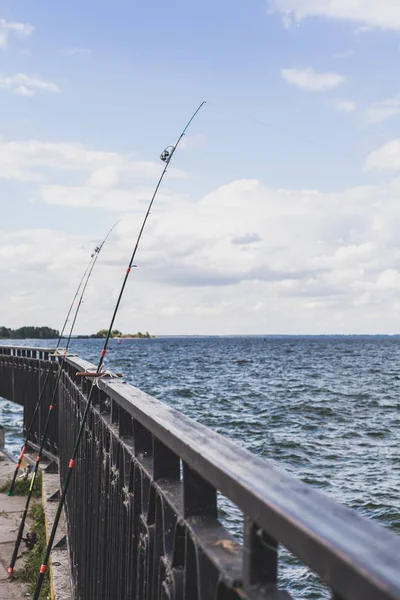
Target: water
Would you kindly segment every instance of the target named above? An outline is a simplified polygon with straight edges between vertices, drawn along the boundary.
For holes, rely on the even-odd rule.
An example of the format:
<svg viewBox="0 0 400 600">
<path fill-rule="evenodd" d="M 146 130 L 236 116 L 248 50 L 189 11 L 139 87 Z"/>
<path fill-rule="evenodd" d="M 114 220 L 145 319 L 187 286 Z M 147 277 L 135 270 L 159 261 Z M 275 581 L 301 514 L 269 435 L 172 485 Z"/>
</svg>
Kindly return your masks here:
<svg viewBox="0 0 400 600">
<path fill-rule="evenodd" d="M 111 340 L 105 367 L 122 373 L 129 382 L 222 434 L 228 436 L 252 452 L 285 469 L 335 499 L 396 532 L 400 532 L 400 337 L 237 337 L 177 338 L 171 337 L 148 340 Z M 281 584 L 289 587 L 295 598 L 317 598 L 327 596 L 314 576 L 284 551 Z M 0 419 L 7 429 L 9 449 L 17 452 L 20 446 L 21 409 L 8 402 L 0 400 Z M 97 364 L 102 340 L 74 340 L 70 350 Z M 240 512 L 222 498 L 220 516 L 232 532 L 240 538 L 242 524 Z M 55 343 L 28 341 L 21 344 L 47 346 Z"/>
</svg>

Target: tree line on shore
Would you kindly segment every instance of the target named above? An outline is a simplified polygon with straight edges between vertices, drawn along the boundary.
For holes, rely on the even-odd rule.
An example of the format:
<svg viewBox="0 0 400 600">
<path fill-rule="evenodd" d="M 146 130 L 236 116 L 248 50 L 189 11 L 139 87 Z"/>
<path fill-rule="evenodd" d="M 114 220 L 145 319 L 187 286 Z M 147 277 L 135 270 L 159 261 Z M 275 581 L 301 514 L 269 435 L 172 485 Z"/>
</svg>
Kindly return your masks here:
<svg viewBox="0 0 400 600">
<path fill-rule="evenodd" d="M 4 326 L 0 326 L 0 339 L 59 339 L 59 331 L 46 326 L 39 327 L 31 326 L 24 326 L 17 329 L 8 328 Z M 149 339 L 153 337 L 146 331 L 145 333 L 139 332 L 132 334 L 124 334 L 116 329 L 111 332 L 111 337 L 118 338 L 132 338 Z M 108 330 L 103 329 L 94 334 L 88 335 L 81 335 L 75 336 L 79 339 L 100 338 L 106 338 Z"/>
<path fill-rule="evenodd" d="M 0 326 L 0 339 L 54 339 L 59 337 L 59 331 L 46 326 L 39 327 L 31 326 L 24 326 L 17 329 L 8 328 L 4 326 Z"/>
</svg>

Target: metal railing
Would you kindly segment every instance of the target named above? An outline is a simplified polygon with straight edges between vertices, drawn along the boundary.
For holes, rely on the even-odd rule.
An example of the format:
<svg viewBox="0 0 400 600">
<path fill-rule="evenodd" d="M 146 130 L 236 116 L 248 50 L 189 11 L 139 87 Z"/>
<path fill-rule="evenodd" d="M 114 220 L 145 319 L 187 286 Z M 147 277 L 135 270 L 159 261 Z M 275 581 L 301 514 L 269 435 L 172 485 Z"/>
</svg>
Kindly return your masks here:
<svg viewBox="0 0 400 600">
<path fill-rule="evenodd" d="M 323 580 L 335 600 L 400 600 L 400 537 L 337 503 L 211 430 L 116 377 L 106 376 L 99 379 L 66 504 L 72 572 L 77 598 L 84 600 L 156 600 L 161 599 L 190 600 L 289 599 L 291 594 L 279 588 L 279 547 L 284 546 Z M 78 371 L 95 370 L 95 366 L 76 357 L 68 357 L 64 365 L 57 416 L 48 449 L 59 457 L 61 479 L 65 477 L 70 454 L 91 383 L 90 379 L 75 376 Z M 36 402 L 39 387 L 48 364 L 48 349 L 0 348 L 0 395 L 23 404 L 26 410 Z M 244 513 L 243 543 L 239 543 L 218 521 L 217 491 L 229 498 Z M 40 431 L 39 419 L 34 436 Z M 52 368 L 59 368 L 56 358 Z"/>
<path fill-rule="evenodd" d="M 30 424 L 39 395 L 50 367 L 53 371 L 44 392 L 43 397 L 30 438 L 31 443 L 39 446 L 51 399 L 52 391 L 58 370 L 58 358 L 50 356 L 53 349 L 28 347 L 11 347 L 5 346 L 0 348 L 0 395 L 24 407 L 24 434 Z M 56 406 L 50 428 L 49 435 L 45 450 L 52 455 L 58 455 L 58 410 Z"/>
</svg>

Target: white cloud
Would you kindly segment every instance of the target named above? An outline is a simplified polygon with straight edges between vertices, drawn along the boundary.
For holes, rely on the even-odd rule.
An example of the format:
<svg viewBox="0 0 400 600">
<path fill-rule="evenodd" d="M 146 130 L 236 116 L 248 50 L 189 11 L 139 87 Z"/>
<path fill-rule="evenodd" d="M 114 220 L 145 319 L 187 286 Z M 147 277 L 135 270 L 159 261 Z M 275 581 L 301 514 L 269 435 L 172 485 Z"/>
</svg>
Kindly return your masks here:
<svg viewBox="0 0 400 600">
<path fill-rule="evenodd" d="M 119 180 L 119 171 L 116 165 L 109 165 L 102 168 L 97 169 L 93 171 L 88 180 L 88 184 L 89 186 L 110 188 L 118 184 Z"/>
<path fill-rule="evenodd" d="M 43 80 L 35 76 L 29 76 L 23 73 L 19 73 L 10 76 L 0 75 L 0 89 L 8 90 L 14 93 L 26 96 L 32 96 L 39 92 L 53 93 L 61 91 L 55 83 Z"/>
<path fill-rule="evenodd" d="M 35 28 L 28 23 L 16 22 L 7 21 L 6 19 L 0 18 L 0 49 L 4 49 L 7 47 L 8 37 L 11 32 L 15 33 L 23 37 L 27 37 L 31 35 Z"/>
<path fill-rule="evenodd" d="M 66 172 L 83 176 L 89 186 L 104 188 L 112 187 L 117 183 L 126 183 L 148 179 L 153 179 L 160 174 L 160 164 L 153 162 L 134 159 L 125 155 L 110 151 L 93 150 L 80 143 L 67 143 L 45 142 L 37 140 L 17 141 L 8 141 L 0 137 L 0 178 L 27 181 L 48 181 L 57 179 L 57 173 Z M 169 177 L 184 177 L 182 171 L 172 167 L 169 171 Z"/>
<path fill-rule="evenodd" d="M 364 165 L 365 170 L 371 170 L 375 169 L 382 170 L 400 170 L 400 139 L 394 139 L 384 145 L 378 149 L 370 153 L 365 160 Z"/>
<path fill-rule="evenodd" d="M 355 102 L 351 101 L 345 101 L 341 100 L 343 101 L 337 101 L 335 104 L 335 108 L 340 112 L 353 112 L 356 110 L 357 106 Z"/>
<path fill-rule="evenodd" d="M 257 333 L 267 332 L 307 333 L 395 331 L 400 315 L 400 304 L 397 299 L 400 286 L 400 249 L 398 245 L 397 215 L 400 198 L 400 179 L 381 186 L 354 187 L 337 193 L 323 193 L 316 190 L 269 189 L 258 181 L 243 179 L 223 185 L 196 202 L 163 185 L 151 214 L 137 259 L 138 268 L 133 275 L 139 284 L 128 289 L 117 327 L 123 330 L 144 329 L 156 333 Z M 60 144 L 34 141 L 6 142 L 0 139 L 0 175 L 33 181 L 29 196 L 51 205 L 55 215 L 59 206 L 73 206 L 79 220 L 79 207 L 111 215 L 110 222 L 122 213 L 123 220 L 118 224 L 102 257 L 88 292 L 82 323 L 76 331 L 91 332 L 107 325 L 125 266 L 153 190 L 154 177 L 160 173 L 161 164 L 146 163 L 121 154 L 90 149 L 82 144 Z M 0 277 L 3 284 L 0 294 L 0 309 L 8 326 L 19 326 L 25 323 L 58 325 L 59 311 L 70 295 L 91 249 L 87 235 L 71 235 L 49 230 L 0 231 Z M 395 140 L 399 166 L 400 170 L 400 141 Z M 81 183 L 66 183 L 65 178 L 79 179 Z M 57 246 L 56 254 L 47 250 Z"/>
<path fill-rule="evenodd" d="M 128 285 L 118 325 L 121 330 L 144 329 L 157 333 L 307 332 L 311 333 L 396 331 L 399 319 L 400 253 L 396 218 L 400 196 L 400 183 L 395 181 L 384 186 L 354 187 L 332 195 L 311 190 L 270 189 L 255 180 L 238 180 L 215 189 L 198 202 L 188 201 L 163 189 L 151 214 L 133 275 L 138 285 Z M 71 294 L 90 250 L 86 235 L 67 235 L 56 231 L 31 230 L 20 232 L 0 232 L 0 275 L 3 285 L 0 294 L 0 309 L 10 327 L 29 323 L 58 325 L 60 308 Z M 74 206 L 91 206 L 125 212 L 102 256 L 90 287 L 78 332 L 96 331 L 108 322 L 128 256 L 138 232 L 148 200 L 144 187 L 142 197 L 117 196 L 122 190 L 98 188 L 95 200 L 85 188 L 72 190 Z M 54 206 L 65 203 L 65 190 L 47 187 L 42 189 Z M 50 247 L 57 247 L 58 252 L 48 252 Z"/>
<path fill-rule="evenodd" d="M 13 232 L 1 231 L 0 252 L 0 272 L 10 284 L 10 300 L 13 304 L 12 310 L 6 307 L 6 295 L 0 293 L 0 310 L 5 321 L 16 323 L 41 322 L 47 322 L 58 323 L 54 326 L 60 328 L 60 312 L 66 311 L 74 290 L 89 259 L 91 251 L 100 240 L 96 237 L 73 235 L 47 229 L 25 229 Z M 57 308 L 51 303 L 47 302 L 45 294 L 50 292 L 54 294 L 60 304 Z M 66 251 L 56 252 L 49 252 L 49 248 L 56 248 L 59 244 Z M 18 281 L 24 271 L 25 285 L 20 285 Z M 29 308 L 29 297 L 32 297 L 32 306 Z M 70 277 L 64 277 L 67 269 Z"/>
<path fill-rule="evenodd" d="M 153 188 L 139 186 L 132 189 L 112 189 L 87 185 L 88 186 L 82 186 L 43 185 L 39 188 L 38 193 L 41 200 L 47 204 L 57 206 L 87 207 L 92 208 L 101 208 L 112 212 L 120 211 L 132 213 L 137 211 L 139 216 L 144 211 L 153 193 Z M 180 196 L 163 191 L 158 194 L 158 202 L 159 210 L 169 203 L 176 201 Z"/>
<path fill-rule="evenodd" d="M 302 89 L 318 92 L 323 92 L 336 87 L 343 83 L 346 77 L 336 73 L 317 73 L 313 68 L 306 68 L 304 69 L 282 69 L 281 74 L 282 78 L 288 82 Z"/>
<path fill-rule="evenodd" d="M 395 217 L 400 196 L 400 185 L 395 183 L 382 187 L 351 188 L 340 193 L 326 194 L 317 191 L 268 189 L 256 180 L 238 180 L 216 189 L 196 203 L 184 201 L 180 196 L 162 194 L 156 202 L 137 260 L 134 277 L 141 285 L 128 286 L 124 307 L 119 317 L 119 328 L 128 332 L 136 322 L 138 328 L 160 333 L 304 332 L 325 333 L 335 331 L 380 331 L 396 327 L 400 314 L 396 301 L 400 284 L 400 251 Z M 68 236 L 57 232 L 33 230 L 0 234 L 0 276 L 4 284 L 4 307 L 0 296 L 0 306 L 12 327 L 28 322 L 58 326 L 59 307 L 64 305 L 86 259 L 89 239 L 85 236 Z M 136 237 L 148 198 L 117 198 L 115 190 L 109 190 L 109 207 L 103 203 L 108 191 L 99 189 L 97 200 L 81 201 L 84 190 L 75 190 L 76 206 L 99 206 L 108 210 L 121 208 L 124 202 L 125 218 L 117 227 L 100 261 L 85 304 L 86 312 L 77 331 L 89 332 L 99 329 L 108 320 L 128 254 Z M 52 202 L 60 192 L 61 204 L 63 190 L 44 188 Z M 57 246 L 58 253 L 49 253 L 47 248 Z M 22 280 L 20 275 L 22 269 L 29 274 Z M 47 305 L 51 288 L 51 308 Z M 31 299 L 27 306 L 25 293 Z M 68 269 L 69 277 L 63 275 Z"/>
<path fill-rule="evenodd" d="M 275 11 L 281 13 L 286 27 L 289 21 L 299 22 L 305 18 L 317 16 L 348 21 L 371 27 L 379 27 L 385 29 L 391 29 L 400 30 L 400 13 L 398 0 L 380 0 L 379 2 L 375 0 L 267 0 L 267 5 L 270 11 Z"/>
<path fill-rule="evenodd" d="M 377 123 L 382 122 L 387 119 L 400 114 L 400 93 L 394 96 L 378 102 L 373 103 L 366 111 L 365 114 L 367 121 L 371 123 Z"/>
<path fill-rule="evenodd" d="M 400 272 L 394 269 L 387 269 L 381 273 L 378 278 L 376 283 L 378 288 L 384 290 L 400 290 Z"/>
</svg>

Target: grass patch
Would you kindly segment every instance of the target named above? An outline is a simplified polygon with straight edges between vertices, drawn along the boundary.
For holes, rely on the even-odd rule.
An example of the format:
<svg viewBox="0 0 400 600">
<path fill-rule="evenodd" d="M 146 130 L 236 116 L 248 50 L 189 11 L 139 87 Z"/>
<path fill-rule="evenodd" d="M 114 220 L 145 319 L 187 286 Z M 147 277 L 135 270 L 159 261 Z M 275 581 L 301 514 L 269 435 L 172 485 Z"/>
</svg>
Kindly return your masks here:
<svg viewBox="0 0 400 600">
<path fill-rule="evenodd" d="M 16 572 L 16 577 L 24 582 L 28 583 L 28 592 L 32 594 L 34 593 L 38 576 L 46 548 L 45 519 L 43 507 L 39 502 L 32 506 L 30 513 L 33 520 L 31 531 L 36 532 L 38 539 L 33 549 L 29 551 L 24 567 Z M 47 570 L 41 591 L 40 600 L 46 600 L 50 599 L 50 589 L 49 572 Z"/>
<path fill-rule="evenodd" d="M 31 479 L 24 480 L 22 479 L 17 479 L 15 483 L 13 491 L 11 496 L 27 496 L 31 483 Z M 37 498 L 41 497 L 42 485 L 42 478 L 41 471 L 39 470 L 35 479 L 32 492 L 32 497 Z M 0 489 L 0 493 L 7 493 L 10 487 L 11 479 L 9 479 Z"/>
</svg>

